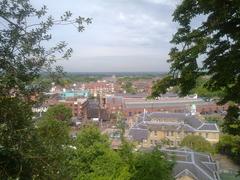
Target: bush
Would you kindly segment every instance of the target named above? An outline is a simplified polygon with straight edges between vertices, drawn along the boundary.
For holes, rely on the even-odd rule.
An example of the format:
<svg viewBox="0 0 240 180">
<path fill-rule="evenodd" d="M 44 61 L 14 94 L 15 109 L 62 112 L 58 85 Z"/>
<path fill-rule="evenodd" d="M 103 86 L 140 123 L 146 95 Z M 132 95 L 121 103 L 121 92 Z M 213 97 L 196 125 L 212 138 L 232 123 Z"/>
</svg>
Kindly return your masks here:
<svg viewBox="0 0 240 180">
<path fill-rule="evenodd" d="M 212 145 L 205 139 L 201 136 L 195 135 L 190 135 L 186 136 L 183 140 L 182 139 L 181 146 L 185 146 L 193 150 L 200 152 L 214 153 L 214 149 Z"/>
</svg>

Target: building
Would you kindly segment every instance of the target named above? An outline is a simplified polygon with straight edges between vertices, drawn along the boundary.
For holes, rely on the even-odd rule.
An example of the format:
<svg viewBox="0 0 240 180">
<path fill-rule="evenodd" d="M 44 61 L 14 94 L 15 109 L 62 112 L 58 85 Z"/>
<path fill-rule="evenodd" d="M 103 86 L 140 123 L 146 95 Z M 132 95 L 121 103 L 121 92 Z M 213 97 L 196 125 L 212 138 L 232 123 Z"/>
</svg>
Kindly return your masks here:
<svg viewBox="0 0 240 180">
<path fill-rule="evenodd" d="M 109 82 L 103 81 L 96 81 L 98 82 L 93 82 L 87 83 L 82 85 L 82 89 L 88 90 L 94 97 L 97 97 L 97 95 L 111 94 L 114 93 L 114 84 Z"/>
<path fill-rule="evenodd" d="M 63 92 L 62 90 L 59 94 L 59 95 L 61 99 L 74 98 L 87 98 L 89 96 L 89 92 L 86 90 L 65 90 L 65 88 Z"/>
<path fill-rule="evenodd" d="M 140 79 L 142 80 L 137 80 L 132 82 L 133 86 L 137 91 L 138 93 L 142 93 L 144 92 L 149 94 L 150 96 L 152 84 L 152 79 Z"/>
<path fill-rule="evenodd" d="M 140 99 L 144 100 L 146 98 L 147 94 L 145 93 L 132 94 L 126 93 L 116 93 L 113 95 L 106 95 L 103 97 L 102 98 L 102 107 L 104 107 L 111 115 L 111 113 L 115 113 L 119 111 L 123 112 L 123 110 L 124 102 L 128 100 L 129 102 L 130 100 L 134 101 L 138 99 Z"/>
<path fill-rule="evenodd" d="M 227 109 L 227 105 L 220 106 L 218 105 L 214 102 L 207 102 L 200 98 L 184 97 L 185 98 L 177 97 L 170 97 L 172 98 L 166 97 L 168 98 L 161 98 L 157 100 L 149 100 L 141 98 L 142 99 L 125 99 L 123 103 L 123 112 L 126 117 L 131 117 L 137 114 L 143 113 L 145 108 L 148 112 L 155 112 L 160 111 L 165 112 L 163 111 L 172 112 L 181 112 L 181 113 L 185 112 L 190 112 L 191 108 L 193 104 L 196 106 L 196 112 L 201 114 L 217 112 L 225 111 Z"/>
<path fill-rule="evenodd" d="M 109 114 L 119 111 L 123 112 L 124 116 L 130 118 L 134 117 L 135 115 L 143 113 L 145 108 L 149 112 L 176 112 L 187 113 L 191 111 L 191 107 L 194 106 L 196 110 L 196 113 L 201 114 L 212 113 L 216 113 L 226 111 L 229 105 L 218 105 L 214 102 L 207 102 L 202 99 L 195 96 L 179 97 L 174 94 L 169 94 L 165 96 L 155 100 L 150 100 L 146 98 L 147 94 L 146 93 L 130 94 L 121 94 L 107 95 L 102 98 L 101 102 L 103 107 L 107 110 Z"/>
<path fill-rule="evenodd" d="M 102 101 L 103 103 L 102 102 L 102 107 L 104 107 L 107 111 L 110 114 L 115 113 L 119 111 L 122 111 L 123 103 L 123 98 L 122 96 L 108 95 L 104 97 Z"/>
<path fill-rule="evenodd" d="M 71 108 L 72 110 L 73 117 L 77 117 L 81 119 L 86 119 L 87 117 L 87 108 L 88 102 L 87 98 L 67 98 L 69 99 L 59 100 L 58 103 L 62 103 Z"/>
<path fill-rule="evenodd" d="M 173 169 L 173 175 L 176 180 L 220 180 L 220 178 L 218 172 L 218 167 L 216 163 L 212 159 L 210 155 L 205 154 L 192 151 L 191 150 L 181 149 L 176 150 L 162 149 L 161 151 L 165 152 L 168 156 L 174 156 L 175 158 L 176 163 Z"/>
<path fill-rule="evenodd" d="M 88 101 L 87 114 L 87 119 L 92 119 L 90 120 L 96 119 L 105 121 L 109 120 L 109 115 L 106 110 L 101 108 L 100 104 L 97 100 L 93 99 L 89 99 Z"/>
<path fill-rule="evenodd" d="M 155 144 L 163 143 L 163 141 L 167 142 L 172 146 L 179 146 L 184 137 L 188 135 L 199 135 L 203 137 L 211 143 L 214 144 L 219 141 L 219 134 L 220 132 L 216 123 L 210 123 L 202 122 L 197 116 L 193 116 L 189 114 L 181 113 L 152 112 L 154 113 L 144 113 L 138 116 L 137 117 L 136 121 L 133 125 L 129 130 L 129 138 L 138 143 L 143 147 L 149 147 L 157 145 Z"/>
</svg>

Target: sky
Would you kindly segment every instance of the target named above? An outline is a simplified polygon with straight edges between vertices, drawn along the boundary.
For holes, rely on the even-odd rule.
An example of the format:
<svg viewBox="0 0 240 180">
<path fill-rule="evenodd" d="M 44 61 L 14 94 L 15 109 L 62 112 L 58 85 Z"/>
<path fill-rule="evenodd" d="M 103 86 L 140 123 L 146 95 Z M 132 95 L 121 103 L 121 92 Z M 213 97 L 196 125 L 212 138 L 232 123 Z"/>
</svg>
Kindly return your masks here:
<svg viewBox="0 0 240 180">
<path fill-rule="evenodd" d="M 66 11 L 71 11 L 74 16 L 80 16 L 92 18 L 92 24 L 86 26 L 86 30 L 80 33 L 72 26 L 55 26 L 51 32 L 53 36 L 52 42 L 65 41 L 74 49 L 72 56 L 68 61 L 57 62 L 64 67 L 65 71 L 76 72 L 165 72 L 169 70 L 169 65 L 166 61 L 168 58 L 168 54 L 172 46 L 169 42 L 177 29 L 177 24 L 172 21 L 172 14 L 179 0 L 40 0 L 32 0 L 32 3 L 35 8 L 39 8 L 43 5 L 48 6 L 48 13 L 57 19 L 60 16 Z"/>
</svg>

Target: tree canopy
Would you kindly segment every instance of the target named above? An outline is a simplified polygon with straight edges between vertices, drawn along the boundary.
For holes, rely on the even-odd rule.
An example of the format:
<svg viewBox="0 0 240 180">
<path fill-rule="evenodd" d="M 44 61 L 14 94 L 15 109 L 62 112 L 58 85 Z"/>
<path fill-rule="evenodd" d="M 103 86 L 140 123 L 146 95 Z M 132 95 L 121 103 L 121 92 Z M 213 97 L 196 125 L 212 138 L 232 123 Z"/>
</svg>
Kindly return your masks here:
<svg viewBox="0 0 240 180">
<path fill-rule="evenodd" d="M 84 25 L 90 23 L 92 19 L 81 17 L 73 18 L 72 12 L 66 11 L 59 19 L 55 19 L 51 16 L 46 17 L 47 13 L 47 7 L 45 6 L 38 10 L 31 5 L 29 0 L 2 0 L 0 3 L 0 21 L 2 25 L 0 28 L 0 61 L 1 59 L 0 74 L 1 77 L 0 82 L 1 95 L 15 95 L 28 97 L 37 92 L 41 92 L 41 88 L 40 84 L 34 84 L 34 79 L 38 78 L 40 74 L 45 71 L 49 72 L 53 72 L 52 64 L 58 59 L 65 59 L 69 58 L 73 50 L 67 47 L 66 42 L 59 42 L 54 47 L 46 48 L 46 43 L 52 39 L 52 35 L 49 32 L 54 25 L 59 25 L 74 24 L 80 32 L 84 30 Z M 56 66 L 56 72 L 62 72 L 62 67 Z"/>
<path fill-rule="evenodd" d="M 209 90 L 214 91 L 222 91 L 223 95 L 221 101 L 223 104 L 230 100 L 237 103 L 240 103 L 240 94 L 239 90 L 240 84 L 240 54 L 239 50 L 240 46 L 240 2 L 237 0 L 228 1 L 230 0 L 211 0 L 207 1 L 199 0 L 183 0 L 177 7 L 173 15 L 173 21 L 179 23 L 179 27 L 172 39 L 171 43 L 175 45 L 171 50 L 169 54 L 171 58 L 167 61 L 171 64 L 171 69 L 169 75 L 165 78 L 168 82 L 155 85 L 155 90 L 154 95 L 164 92 L 159 86 L 166 88 L 170 86 L 177 85 L 179 86 L 181 95 L 186 95 L 195 87 L 197 78 L 204 75 L 208 75 L 210 77 L 204 86 Z"/>
<path fill-rule="evenodd" d="M 222 125 L 222 131 L 225 133 L 233 135 L 239 135 L 240 137 L 240 126 L 239 111 L 239 107 L 238 107 L 234 105 L 230 105 L 228 109 L 227 114 L 224 119 L 224 121 Z"/>
<path fill-rule="evenodd" d="M 57 104 L 59 105 L 50 106 L 47 111 L 43 116 L 43 119 L 56 120 L 70 123 L 70 120 L 72 116 L 72 109 L 68 107 L 63 104 Z"/>
<path fill-rule="evenodd" d="M 164 153 L 163 153 L 156 148 L 151 152 L 140 153 L 136 158 L 136 160 L 135 167 L 136 171 L 132 179 L 135 180 L 141 179 L 142 180 L 157 180 L 159 179 L 164 180 L 168 180 L 173 179 L 171 172 L 174 164 L 173 162 L 165 160 L 167 159 Z"/>
<path fill-rule="evenodd" d="M 59 42 L 53 47 L 46 46 L 47 42 L 51 40 L 52 36 L 49 32 L 54 25 L 59 25 L 74 24 L 79 31 L 83 31 L 85 25 L 91 22 L 91 19 L 80 17 L 74 18 L 71 12 L 64 13 L 59 19 L 55 19 L 51 16 L 46 17 L 47 13 L 46 5 L 39 9 L 35 9 L 31 4 L 29 0 L 1 0 L 0 3 L 0 95 L 0 155 L 0 179 L 50 179 L 48 178 L 57 179 L 60 172 L 59 168 L 60 160 L 63 155 L 59 156 L 61 148 L 66 137 L 63 133 L 59 136 L 53 133 L 65 132 L 63 126 L 60 132 L 60 122 L 51 121 L 50 123 L 43 124 L 38 128 L 32 118 L 33 114 L 31 108 L 36 102 L 32 100 L 32 96 L 41 97 L 43 87 L 41 82 L 36 82 L 42 72 L 61 72 L 63 68 L 57 67 L 55 71 L 51 65 L 57 60 L 69 58 L 73 50 L 67 47 L 66 42 Z M 59 150 L 59 153 L 53 150 Z"/>
<path fill-rule="evenodd" d="M 201 136 L 193 135 L 189 135 L 187 136 L 182 140 L 181 145 L 182 146 L 184 146 L 196 151 L 201 152 L 213 153 L 214 151 L 214 149 L 210 143 L 211 142 L 209 142 Z"/>
</svg>

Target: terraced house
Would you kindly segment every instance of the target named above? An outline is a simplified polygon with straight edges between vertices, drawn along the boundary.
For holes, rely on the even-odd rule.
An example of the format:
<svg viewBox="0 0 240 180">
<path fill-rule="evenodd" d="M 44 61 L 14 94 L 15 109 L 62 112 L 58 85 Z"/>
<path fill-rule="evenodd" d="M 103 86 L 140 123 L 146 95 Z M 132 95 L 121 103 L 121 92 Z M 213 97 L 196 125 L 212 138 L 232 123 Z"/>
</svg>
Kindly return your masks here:
<svg viewBox="0 0 240 180">
<path fill-rule="evenodd" d="M 193 116 L 189 114 L 181 113 L 151 112 L 153 113 L 144 113 L 138 116 L 136 121 L 133 126 L 129 130 L 129 138 L 136 142 L 140 145 L 144 147 L 149 147 L 163 142 L 163 141 L 167 142 L 172 146 L 179 146 L 184 137 L 188 135 L 199 135 L 203 137 L 211 143 L 214 144 L 219 141 L 219 131 L 218 127 L 216 123 L 208 123 L 204 122 L 197 117 L 199 116 Z"/>
</svg>

